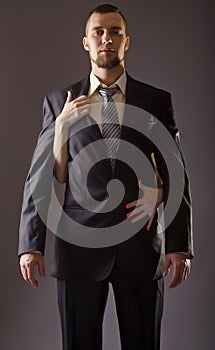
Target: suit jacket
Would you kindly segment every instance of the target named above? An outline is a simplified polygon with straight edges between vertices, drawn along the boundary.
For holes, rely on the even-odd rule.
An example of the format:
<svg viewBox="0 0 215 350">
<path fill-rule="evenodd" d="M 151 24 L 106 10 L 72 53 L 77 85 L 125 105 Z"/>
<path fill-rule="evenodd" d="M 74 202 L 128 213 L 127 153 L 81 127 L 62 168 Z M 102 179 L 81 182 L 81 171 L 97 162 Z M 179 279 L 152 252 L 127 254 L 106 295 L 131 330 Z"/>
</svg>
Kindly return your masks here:
<svg viewBox="0 0 215 350">
<path fill-rule="evenodd" d="M 163 273 L 164 257 L 165 253 L 176 252 L 184 252 L 193 257 L 191 217 L 191 202 L 188 178 L 183 159 L 178 161 L 181 155 L 180 145 L 177 137 L 178 133 L 172 111 L 171 97 L 169 93 L 136 80 L 127 75 L 126 104 L 136 107 L 136 114 L 141 126 L 159 137 L 159 121 L 166 127 L 177 146 L 179 154 L 174 155 L 175 159 L 183 169 L 183 185 L 182 198 L 177 212 L 164 234 L 157 231 L 157 215 L 155 215 L 150 231 L 140 222 L 136 224 L 136 234 L 131 234 L 132 230 L 131 225 L 127 224 L 127 232 L 122 232 L 122 236 L 114 240 L 113 228 L 125 221 L 127 211 L 124 205 L 138 198 L 139 192 L 136 173 L 122 160 L 127 151 L 123 148 L 124 142 L 120 143 L 114 174 L 112 172 L 104 141 L 98 126 L 89 115 L 83 118 L 71 128 L 68 143 L 69 149 L 68 172 L 70 179 L 66 185 L 63 209 L 61 217 L 55 237 L 55 244 L 52 267 L 52 275 L 57 278 L 74 281 L 83 280 L 91 280 L 98 281 L 107 277 L 115 263 L 118 271 L 129 278 L 139 280 L 161 278 Z M 46 221 L 51 195 L 54 159 L 53 155 L 54 121 L 61 111 L 67 98 L 67 91 L 71 89 L 74 99 L 83 94 L 87 95 L 90 83 L 89 76 L 81 81 L 47 95 L 44 101 L 44 112 L 43 127 L 38 139 L 31 166 L 25 183 L 20 224 L 19 255 L 29 251 L 38 250 L 44 255 L 46 230 Z M 170 180 L 166 162 L 158 147 L 145 135 L 136 128 L 132 128 L 132 110 L 130 106 L 125 112 L 120 139 L 134 146 L 144 154 L 146 160 L 152 163 L 151 154 L 154 153 L 158 170 L 162 179 L 164 188 L 164 204 L 168 201 L 169 188 Z M 114 178 L 120 180 L 124 187 L 125 193 L 123 198 L 114 209 L 108 211 L 108 200 L 115 197 L 119 185 L 113 186 L 107 194 L 107 184 Z M 144 170 L 147 163 L 142 162 L 143 173 L 142 182 L 149 186 L 154 186 L 154 176 L 145 174 Z M 83 158 L 76 157 L 89 146 L 91 147 Z M 87 191 L 85 185 L 87 169 L 93 164 L 87 178 Z M 92 244 L 85 244 L 85 238 L 89 242 L 92 237 Z M 142 111 L 146 112 L 146 118 L 142 118 Z M 103 209 L 95 211 L 95 205 Z M 98 237 L 101 231 L 103 238 Z M 103 235 L 103 229 L 107 229 Z M 96 145 L 95 141 L 100 143 Z"/>
</svg>

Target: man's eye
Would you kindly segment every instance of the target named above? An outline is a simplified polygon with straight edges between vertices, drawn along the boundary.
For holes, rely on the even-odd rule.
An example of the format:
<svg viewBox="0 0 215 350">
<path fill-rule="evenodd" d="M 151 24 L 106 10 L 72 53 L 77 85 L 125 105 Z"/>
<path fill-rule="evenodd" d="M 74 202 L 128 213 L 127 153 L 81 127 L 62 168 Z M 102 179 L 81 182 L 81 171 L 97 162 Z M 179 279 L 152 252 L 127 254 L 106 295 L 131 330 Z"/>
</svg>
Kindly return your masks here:
<svg viewBox="0 0 215 350">
<path fill-rule="evenodd" d="M 95 34 L 100 36 L 101 34 L 102 36 L 103 32 L 102 30 L 97 30 L 95 33 Z"/>
<path fill-rule="evenodd" d="M 116 35 L 120 35 L 121 34 L 119 30 L 115 30 L 111 32 L 113 33 L 111 34 Z"/>
</svg>

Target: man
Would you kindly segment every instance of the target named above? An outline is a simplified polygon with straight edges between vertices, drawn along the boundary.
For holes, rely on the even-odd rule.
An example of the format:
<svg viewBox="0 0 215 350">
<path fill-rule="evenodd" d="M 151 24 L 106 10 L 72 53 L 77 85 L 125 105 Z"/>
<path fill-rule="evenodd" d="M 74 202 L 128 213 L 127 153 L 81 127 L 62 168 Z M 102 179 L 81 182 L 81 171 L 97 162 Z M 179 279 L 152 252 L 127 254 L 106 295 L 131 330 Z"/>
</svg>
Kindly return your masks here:
<svg viewBox="0 0 215 350">
<path fill-rule="evenodd" d="M 183 188 L 182 199 L 176 214 L 165 233 L 165 257 L 163 251 L 163 235 L 157 232 L 157 208 L 163 200 L 166 205 L 170 189 L 168 169 L 159 149 L 146 137 L 126 124 L 132 121 L 130 111 L 125 108 L 125 103 L 147 113 L 146 122 L 141 118 L 140 126 L 144 123 L 154 130 L 160 122 L 166 127 L 178 148 L 178 134 L 173 117 L 170 94 L 164 91 L 134 80 L 125 71 L 125 56 L 130 44 L 130 38 L 126 33 L 126 21 L 120 10 L 111 5 L 100 5 L 90 13 L 86 25 L 86 34 L 83 40 L 84 49 L 89 52 L 92 68 L 91 74 L 83 80 L 68 87 L 47 95 L 44 104 L 44 122 L 25 187 L 20 229 L 20 238 L 19 251 L 21 269 L 24 279 L 34 287 L 39 286 L 34 276 L 34 270 L 37 265 L 40 275 L 45 276 L 43 256 L 45 244 L 45 217 L 47 213 L 51 189 L 52 173 L 49 168 L 54 157 L 54 174 L 59 183 L 66 183 L 65 196 L 63 210 L 70 225 L 62 215 L 55 240 L 55 249 L 52 275 L 57 278 L 59 311 L 61 319 L 63 346 L 63 350 L 94 349 L 102 349 L 102 323 L 108 292 L 108 283 L 112 283 L 115 299 L 122 349 L 127 350 L 135 349 L 156 350 L 160 348 L 160 332 L 163 304 L 163 276 L 167 276 L 173 264 L 173 275 L 169 287 L 174 288 L 189 276 L 190 268 L 190 259 L 193 255 L 192 245 L 190 197 L 187 175 L 183 167 Z M 153 180 L 138 178 L 132 169 L 122 162 L 119 155 L 123 155 L 123 140 L 133 144 L 143 152 L 154 169 L 158 187 L 153 186 Z M 82 226 L 76 236 L 90 237 L 107 228 L 113 233 L 115 228 L 126 220 L 128 229 L 133 233 L 118 241 L 110 240 L 108 244 L 82 242 L 76 245 L 73 239 L 68 238 L 81 226 L 70 226 L 74 221 Z M 108 211 L 107 207 L 115 196 L 117 187 L 110 189 L 108 198 L 107 185 L 114 178 L 124 183 L 125 193 L 120 203 Z M 88 175 L 87 189 L 84 185 L 87 162 L 93 165 Z M 86 157 L 80 161 L 81 151 L 91 145 Z M 93 111 L 93 105 L 102 104 L 99 114 Z M 93 210 L 94 198 L 101 211 Z M 145 165 L 140 164 L 141 172 L 145 173 Z M 142 221 L 147 217 L 148 221 L 143 225 Z M 133 227 L 139 228 L 134 235 Z M 93 145 L 95 141 L 99 142 L 99 146 Z M 108 125 L 108 117 L 112 121 Z M 41 215 L 41 207 L 45 216 Z"/>
</svg>

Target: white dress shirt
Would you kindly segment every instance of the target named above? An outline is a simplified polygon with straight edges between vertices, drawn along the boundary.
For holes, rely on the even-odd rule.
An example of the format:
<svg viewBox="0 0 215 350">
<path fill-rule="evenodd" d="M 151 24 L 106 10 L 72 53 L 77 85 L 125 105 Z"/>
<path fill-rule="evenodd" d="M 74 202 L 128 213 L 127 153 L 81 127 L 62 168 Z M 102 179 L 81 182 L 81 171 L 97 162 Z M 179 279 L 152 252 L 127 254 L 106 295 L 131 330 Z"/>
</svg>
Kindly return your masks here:
<svg viewBox="0 0 215 350">
<path fill-rule="evenodd" d="M 107 87 L 112 88 L 118 86 L 119 89 L 117 91 L 112 97 L 112 98 L 116 104 L 117 111 L 119 120 L 119 124 L 121 125 L 123 121 L 124 112 L 125 104 L 125 99 L 126 87 L 127 77 L 125 71 L 123 73 L 115 83 L 110 86 L 106 86 L 106 85 L 101 83 L 98 78 L 94 75 L 93 70 L 90 75 L 90 86 L 88 94 L 88 97 L 90 101 L 91 105 L 90 114 L 92 118 L 96 121 L 101 131 L 102 131 L 101 109 L 102 107 L 103 101 L 103 97 L 99 94 L 98 87 Z"/>
</svg>

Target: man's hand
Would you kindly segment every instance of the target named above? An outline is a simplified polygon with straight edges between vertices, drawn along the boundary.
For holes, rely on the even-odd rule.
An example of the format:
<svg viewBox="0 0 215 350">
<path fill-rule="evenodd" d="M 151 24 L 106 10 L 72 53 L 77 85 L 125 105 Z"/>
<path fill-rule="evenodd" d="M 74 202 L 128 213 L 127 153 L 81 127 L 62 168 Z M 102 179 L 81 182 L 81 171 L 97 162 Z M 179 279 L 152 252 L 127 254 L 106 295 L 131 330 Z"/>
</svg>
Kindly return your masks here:
<svg viewBox="0 0 215 350">
<path fill-rule="evenodd" d="M 42 255 L 38 253 L 26 253 L 21 256 L 20 261 L 20 266 L 22 275 L 26 282 L 27 282 L 34 287 L 38 287 L 38 282 L 35 278 L 35 266 L 38 265 L 38 270 L 41 277 L 45 277 L 44 259 Z"/>
<path fill-rule="evenodd" d="M 90 102 L 87 96 L 83 95 L 74 100 L 73 99 L 72 92 L 68 90 L 68 95 L 62 111 L 56 120 L 55 125 L 55 132 L 53 150 L 54 155 L 55 159 L 55 166 L 54 164 L 55 175 L 57 179 L 60 183 L 66 183 L 68 174 L 67 175 L 68 168 L 67 170 L 68 156 L 68 142 L 69 127 L 71 126 L 85 115 L 89 114 Z"/>
<path fill-rule="evenodd" d="M 84 116 L 90 113 L 90 101 L 88 97 L 84 95 L 82 95 L 77 98 L 73 100 L 72 92 L 68 91 L 67 99 L 62 110 L 60 114 L 57 118 L 56 121 L 56 125 L 60 125 L 67 129 L 76 122 Z"/>
<path fill-rule="evenodd" d="M 163 189 L 162 187 L 158 188 L 146 187 L 148 186 L 143 185 L 141 181 L 139 180 L 138 185 L 139 183 L 139 187 L 143 192 L 143 196 L 136 201 L 131 202 L 126 205 L 126 209 L 131 208 L 135 206 L 135 209 L 127 214 L 128 219 L 129 218 L 135 216 L 130 222 L 134 223 L 146 217 L 147 215 L 150 218 L 147 224 L 147 230 L 149 230 L 151 226 L 155 214 L 158 206 L 159 206 L 163 199 Z"/>
<path fill-rule="evenodd" d="M 172 288 L 176 287 L 185 280 L 189 276 L 190 272 L 191 264 L 190 259 L 188 259 L 186 254 L 182 253 L 170 253 L 166 255 L 165 260 L 165 264 L 164 277 L 165 277 L 169 274 L 170 270 L 170 266 L 173 265 L 173 272 L 171 281 L 168 288 Z"/>
</svg>

